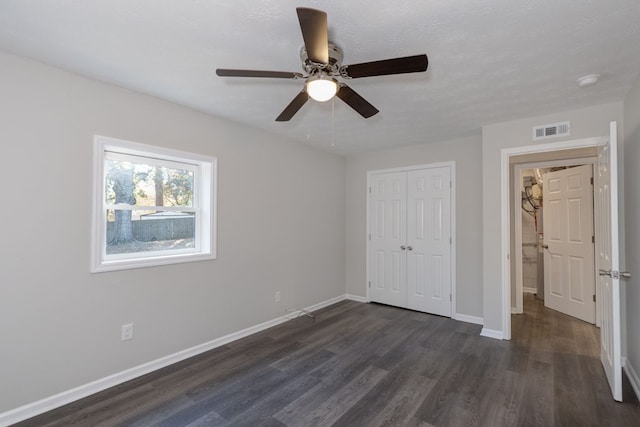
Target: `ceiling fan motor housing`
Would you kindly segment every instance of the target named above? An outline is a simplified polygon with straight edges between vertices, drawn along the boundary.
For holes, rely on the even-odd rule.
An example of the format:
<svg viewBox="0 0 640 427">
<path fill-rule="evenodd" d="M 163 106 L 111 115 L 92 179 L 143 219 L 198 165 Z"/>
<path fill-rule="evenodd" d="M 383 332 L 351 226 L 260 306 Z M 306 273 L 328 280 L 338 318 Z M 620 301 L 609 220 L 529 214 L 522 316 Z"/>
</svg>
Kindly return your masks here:
<svg viewBox="0 0 640 427">
<path fill-rule="evenodd" d="M 328 46 L 329 46 L 328 52 L 329 62 L 328 64 L 316 64 L 309 59 L 306 48 L 303 46 L 300 51 L 300 58 L 302 62 L 302 68 L 308 75 L 312 75 L 323 72 L 329 75 L 340 75 L 340 69 L 342 65 L 343 57 L 343 49 L 333 42 L 329 42 Z"/>
</svg>

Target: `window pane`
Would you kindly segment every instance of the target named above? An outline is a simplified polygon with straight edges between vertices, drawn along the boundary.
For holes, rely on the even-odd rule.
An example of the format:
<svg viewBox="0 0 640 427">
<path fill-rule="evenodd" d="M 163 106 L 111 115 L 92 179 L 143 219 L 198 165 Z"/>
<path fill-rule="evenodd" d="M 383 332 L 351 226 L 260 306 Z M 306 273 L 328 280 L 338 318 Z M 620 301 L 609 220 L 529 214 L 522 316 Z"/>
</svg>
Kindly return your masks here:
<svg viewBox="0 0 640 427">
<path fill-rule="evenodd" d="M 217 160 L 213 157 L 127 141 L 96 135 L 94 139 L 94 190 L 96 194 L 93 216 L 91 273 L 215 259 L 216 255 L 215 227 L 216 223 L 216 182 Z"/>
<path fill-rule="evenodd" d="M 194 174 L 192 170 L 176 168 L 147 164 L 141 162 L 106 159 L 105 164 L 105 190 L 106 204 L 125 204 L 143 206 L 193 207 Z"/>
<path fill-rule="evenodd" d="M 106 255 L 114 254 L 179 250 L 195 248 L 195 212 L 127 210 L 107 210 Z"/>
</svg>

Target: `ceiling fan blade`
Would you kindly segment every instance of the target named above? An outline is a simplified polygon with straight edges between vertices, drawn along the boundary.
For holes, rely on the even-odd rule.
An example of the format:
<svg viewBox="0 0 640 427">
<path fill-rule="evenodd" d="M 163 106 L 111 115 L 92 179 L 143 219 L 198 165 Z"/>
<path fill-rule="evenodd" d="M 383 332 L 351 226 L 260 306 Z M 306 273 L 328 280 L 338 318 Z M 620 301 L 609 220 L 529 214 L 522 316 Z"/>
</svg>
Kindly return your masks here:
<svg viewBox="0 0 640 427">
<path fill-rule="evenodd" d="M 340 87 L 336 94 L 336 95 L 357 112 L 366 119 L 380 112 L 377 109 L 348 86 L 344 84 L 340 84 Z"/>
<path fill-rule="evenodd" d="M 252 70 L 230 69 L 222 69 L 218 68 L 220 69 L 216 69 L 216 75 L 224 77 L 253 77 L 276 78 L 293 79 L 297 78 L 301 78 L 304 76 L 300 73 L 292 72 L 274 71 Z"/>
<path fill-rule="evenodd" d="M 276 121 L 289 121 L 299 110 L 307 101 L 309 98 L 309 96 L 305 90 L 303 90 L 297 95 L 283 111 L 276 119 Z"/>
<path fill-rule="evenodd" d="M 319 10 L 300 7 L 296 8 L 306 50 L 309 60 L 317 64 L 328 64 L 329 60 L 328 51 L 328 33 L 327 14 Z"/>
<path fill-rule="evenodd" d="M 354 78 L 366 77 L 407 73 L 422 72 L 426 71 L 428 64 L 428 60 L 426 54 L 396 58 L 357 64 L 346 66 L 346 72 L 349 77 Z"/>
</svg>

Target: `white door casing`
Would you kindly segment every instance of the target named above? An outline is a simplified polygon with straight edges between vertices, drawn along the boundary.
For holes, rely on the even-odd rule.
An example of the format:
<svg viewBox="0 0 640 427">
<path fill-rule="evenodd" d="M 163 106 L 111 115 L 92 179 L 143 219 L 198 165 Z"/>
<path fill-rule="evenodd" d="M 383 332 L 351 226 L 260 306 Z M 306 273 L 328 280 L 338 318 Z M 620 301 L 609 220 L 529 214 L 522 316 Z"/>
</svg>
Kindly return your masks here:
<svg viewBox="0 0 640 427">
<path fill-rule="evenodd" d="M 614 399 L 622 402 L 621 326 L 620 287 L 619 271 L 618 208 L 617 133 L 616 122 L 612 122 L 610 126 L 610 135 L 608 143 L 599 147 L 598 152 L 596 201 L 597 205 L 596 214 L 596 225 L 599 229 L 598 235 L 603 237 L 596 239 L 596 258 L 597 268 L 600 272 L 599 279 L 600 292 L 598 302 L 601 307 L 601 329 L 600 333 L 601 347 L 601 359 Z"/>
<path fill-rule="evenodd" d="M 441 167 L 408 172 L 408 212 L 407 235 L 408 248 L 407 255 L 407 307 L 416 310 L 451 317 L 451 226 L 451 214 L 450 167 Z"/>
<path fill-rule="evenodd" d="M 369 262 L 370 300 L 403 307 L 406 303 L 406 251 L 401 248 L 406 246 L 406 234 L 407 178 L 405 172 L 398 172 L 373 175 L 370 185 L 371 190 L 369 215 L 370 221 Z"/>
<path fill-rule="evenodd" d="M 543 196 L 544 256 L 544 266 L 545 306 L 590 323 L 595 323 L 595 296 L 593 225 L 593 206 L 592 169 L 591 165 L 584 165 L 545 174 L 543 178 Z"/>
</svg>

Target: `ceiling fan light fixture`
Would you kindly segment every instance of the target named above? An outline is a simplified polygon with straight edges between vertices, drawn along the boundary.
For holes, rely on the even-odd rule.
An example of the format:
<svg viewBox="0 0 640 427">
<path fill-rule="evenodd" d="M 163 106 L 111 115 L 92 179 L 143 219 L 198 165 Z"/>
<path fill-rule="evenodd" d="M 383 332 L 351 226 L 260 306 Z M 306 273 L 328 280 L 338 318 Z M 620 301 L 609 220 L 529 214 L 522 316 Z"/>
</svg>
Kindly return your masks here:
<svg viewBox="0 0 640 427">
<path fill-rule="evenodd" d="M 330 100 L 337 93 L 338 87 L 338 83 L 336 79 L 332 78 L 328 78 L 325 76 L 318 76 L 320 77 L 310 78 L 306 84 L 306 91 L 311 98 L 319 102 L 324 102 Z"/>
</svg>

